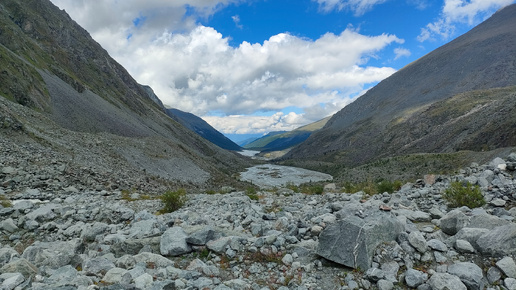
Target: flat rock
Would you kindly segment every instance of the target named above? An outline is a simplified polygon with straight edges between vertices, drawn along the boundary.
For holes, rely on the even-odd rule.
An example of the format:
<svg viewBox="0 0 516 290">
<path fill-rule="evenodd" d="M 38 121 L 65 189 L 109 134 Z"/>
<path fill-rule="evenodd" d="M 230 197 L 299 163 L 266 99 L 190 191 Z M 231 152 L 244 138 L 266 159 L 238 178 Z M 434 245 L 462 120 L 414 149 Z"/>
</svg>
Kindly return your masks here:
<svg viewBox="0 0 516 290">
<path fill-rule="evenodd" d="M 403 232 L 404 228 L 400 221 L 393 215 L 387 212 L 377 212 L 369 216 L 367 220 L 352 216 L 336 222 L 326 227 L 321 233 L 319 237 L 319 244 L 317 250 L 317 254 L 331 261 L 350 267 L 365 270 L 370 269 L 372 257 L 375 248 L 381 243 L 395 240 L 400 233 Z"/>
<path fill-rule="evenodd" d="M 512 223 L 507 225 L 497 227 L 486 233 L 478 238 L 477 243 L 479 250 L 482 254 L 497 257 L 502 257 L 510 255 L 516 253 L 516 224 Z"/>
<path fill-rule="evenodd" d="M 431 276 L 431 277 L 428 282 L 428 283 L 431 287 L 434 290 L 467 290 L 467 288 L 464 284 L 459 277 L 446 273 L 436 273 Z"/>
</svg>

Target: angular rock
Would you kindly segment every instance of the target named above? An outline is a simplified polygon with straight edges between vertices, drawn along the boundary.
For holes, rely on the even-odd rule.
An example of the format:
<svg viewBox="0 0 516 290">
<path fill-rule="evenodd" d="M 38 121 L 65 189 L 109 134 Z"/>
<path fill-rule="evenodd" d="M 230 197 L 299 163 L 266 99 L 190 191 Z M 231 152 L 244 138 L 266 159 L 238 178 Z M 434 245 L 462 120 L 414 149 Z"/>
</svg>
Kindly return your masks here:
<svg viewBox="0 0 516 290">
<path fill-rule="evenodd" d="M 490 284 L 494 284 L 496 282 L 501 279 L 502 274 L 500 270 L 496 267 L 490 267 L 487 272 L 487 276 L 486 274 L 487 279 Z"/>
<path fill-rule="evenodd" d="M 102 276 L 106 273 L 111 269 L 116 267 L 113 262 L 103 257 L 98 257 L 100 258 L 95 258 L 85 261 L 83 268 L 83 270 L 86 274 L 91 275 L 98 275 Z"/>
<path fill-rule="evenodd" d="M 436 273 L 431 276 L 431 277 L 428 282 L 428 283 L 431 287 L 434 290 L 467 290 L 467 288 L 464 284 L 460 279 L 459 277 L 446 273 Z"/>
<path fill-rule="evenodd" d="M 425 253 L 427 251 L 428 247 L 426 240 L 423 235 L 420 231 L 414 231 L 409 234 L 408 240 L 411 246 L 413 246 L 417 251 L 421 253 Z"/>
<path fill-rule="evenodd" d="M 25 280 L 24 276 L 20 273 L 15 273 L 1 282 L 3 283 L 0 285 L 0 289 L 4 290 L 15 289 L 18 285 L 22 284 Z"/>
<path fill-rule="evenodd" d="M 469 220 L 469 218 L 462 212 L 456 209 L 449 212 L 444 216 L 440 219 L 440 227 L 443 232 L 449 235 L 455 235 L 459 230 L 463 228 L 468 224 Z"/>
<path fill-rule="evenodd" d="M 319 244 L 317 250 L 318 255 L 337 263 L 350 267 L 365 270 L 370 269 L 374 249 L 381 243 L 395 240 L 400 233 L 403 232 L 404 228 L 400 221 L 394 216 L 387 212 L 377 212 L 369 216 L 366 221 L 355 216 L 351 216 L 328 226 L 322 231 L 319 237 Z"/>
<path fill-rule="evenodd" d="M 423 283 L 428 280 L 428 274 L 414 269 L 408 269 L 405 273 L 405 281 L 408 286 L 412 288 L 416 288 Z"/>
<path fill-rule="evenodd" d="M 161 237 L 160 246 L 160 251 L 161 255 L 166 256 L 176 256 L 184 254 L 191 252 L 191 248 L 186 241 L 187 235 L 181 227 L 173 227 L 166 230 Z"/>
<path fill-rule="evenodd" d="M 157 267 L 163 268 L 171 266 L 175 265 L 174 264 L 174 262 L 160 255 L 146 252 L 144 252 L 137 255 L 133 256 L 135 263 L 139 263 L 152 264 L 156 266 Z"/>
<path fill-rule="evenodd" d="M 504 280 L 504 284 L 507 289 L 510 290 L 516 290 L 516 279 L 512 278 L 505 278 Z"/>
<path fill-rule="evenodd" d="M 209 249 L 217 253 L 222 253 L 226 251 L 226 247 L 228 246 L 231 241 L 231 237 L 223 237 L 216 240 L 209 241 L 206 245 L 208 248 Z"/>
<path fill-rule="evenodd" d="M 448 269 L 448 273 L 455 276 L 459 277 L 462 282 L 466 285 L 468 289 L 480 290 L 484 289 L 485 281 L 483 275 L 482 269 L 475 264 L 467 262 L 460 262 L 449 266 Z"/>
<path fill-rule="evenodd" d="M 26 278 L 27 278 L 34 275 L 38 273 L 38 268 L 25 259 L 24 258 L 20 258 L 20 259 L 15 260 L 3 266 L 0 270 L 1 273 L 20 273 Z"/>
<path fill-rule="evenodd" d="M 437 239 L 432 239 L 427 242 L 427 243 L 430 248 L 434 250 L 442 252 L 446 252 L 448 249 L 448 247 L 441 241 Z"/>
<path fill-rule="evenodd" d="M 83 229 L 81 234 L 81 238 L 88 242 L 94 241 L 97 236 L 102 234 L 108 230 L 109 226 L 109 225 L 105 223 L 101 222 L 96 222 L 88 226 Z"/>
<path fill-rule="evenodd" d="M 104 276 L 103 279 L 104 282 L 112 284 L 116 283 L 120 283 L 122 281 L 122 277 L 127 273 L 128 273 L 128 270 L 120 268 L 116 268 L 116 267 L 109 270 L 108 271 Z"/>
<path fill-rule="evenodd" d="M 500 226 L 495 228 L 478 238 L 477 243 L 479 250 L 482 254 L 497 257 L 502 257 L 510 255 L 516 253 L 516 224 L 512 223 L 504 226 Z"/>
<path fill-rule="evenodd" d="M 506 257 L 496 262 L 496 265 L 507 277 L 512 278 L 516 278 L 516 264 L 512 257 Z"/>
<path fill-rule="evenodd" d="M 4 230 L 10 233 L 12 233 L 18 231 L 19 229 L 12 218 L 8 218 L 0 222 L 0 230 Z"/>
<path fill-rule="evenodd" d="M 198 246 L 206 245 L 206 243 L 212 240 L 215 240 L 221 237 L 222 235 L 216 231 L 213 227 L 207 226 L 209 227 L 205 227 L 199 231 L 197 231 L 191 234 L 187 237 L 186 242 L 193 245 L 200 245 Z"/>
<path fill-rule="evenodd" d="M 463 253 L 475 253 L 475 250 L 473 246 L 467 240 L 457 239 L 455 244 L 455 248 L 456 248 L 458 252 Z"/>
</svg>

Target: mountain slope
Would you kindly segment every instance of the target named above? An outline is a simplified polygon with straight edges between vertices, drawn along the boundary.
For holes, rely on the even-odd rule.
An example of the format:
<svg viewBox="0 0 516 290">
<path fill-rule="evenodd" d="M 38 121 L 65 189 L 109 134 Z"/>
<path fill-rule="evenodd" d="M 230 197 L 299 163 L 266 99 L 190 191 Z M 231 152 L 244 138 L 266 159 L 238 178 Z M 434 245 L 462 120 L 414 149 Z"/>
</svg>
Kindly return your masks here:
<svg viewBox="0 0 516 290">
<path fill-rule="evenodd" d="M 172 109 L 166 109 L 166 113 L 173 119 L 194 132 L 201 136 L 207 140 L 220 147 L 227 150 L 239 151 L 243 149 L 218 131 L 201 118 L 193 114 L 176 109 L 170 108 Z"/>
<path fill-rule="evenodd" d="M 33 138 L 32 142 L 41 142 L 49 146 L 66 146 L 60 138 L 55 136 L 56 125 L 64 129 L 59 135 L 69 135 L 83 134 L 84 138 L 95 139 L 97 135 L 115 139 L 124 138 L 124 142 L 112 142 L 118 144 L 116 148 L 110 148 L 113 153 L 134 169 L 139 170 L 182 183 L 204 183 L 214 179 L 227 178 L 233 172 L 248 165 L 248 161 L 235 154 L 223 150 L 200 137 L 169 117 L 159 105 L 152 100 L 147 91 L 132 78 L 125 69 L 109 56 L 107 52 L 64 12 L 47 0 L 5 0 L 0 3 L 0 60 L 1 70 L 0 95 L 11 101 L 0 107 L 1 113 L 21 124 L 24 129 L 20 131 Z M 25 110 L 11 108 L 16 103 L 32 109 L 32 114 Z M 26 115 L 35 114 L 36 121 Z M 80 142 L 74 146 L 90 146 Z M 182 171 L 181 164 L 185 165 Z"/>
<path fill-rule="evenodd" d="M 291 131 L 285 132 L 272 132 L 252 142 L 245 145 L 244 148 L 247 149 L 261 151 L 279 151 L 287 149 L 297 145 L 301 143 L 307 139 L 312 133 L 322 128 L 326 124 L 330 117 L 328 117 L 313 123 L 303 126 Z"/>
<path fill-rule="evenodd" d="M 285 159 L 317 160 L 350 166 L 362 164 L 384 157 L 417 152 L 452 152 L 465 149 L 476 150 L 483 144 L 490 148 L 516 145 L 511 135 L 516 135 L 511 110 L 513 113 L 512 89 L 490 91 L 490 89 L 508 87 L 516 85 L 516 16 L 516 5 L 511 5 L 497 12 L 490 18 L 467 33 L 421 58 L 402 69 L 380 83 L 354 102 L 344 108 L 332 117 L 324 128 L 315 133 L 306 141 L 286 154 Z M 486 126 L 491 123 L 488 117 L 492 112 L 496 112 L 497 119 L 504 121 L 500 127 Z M 478 100 L 476 106 L 471 107 L 471 98 Z M 430 140 L 426 135 L 432 135 L 434 139 Z M 469 92 L 474 95 L 459 95 Z M 421 118 L 432 115 L 428 120 Z M 457 122 L 452 119 L 469 121 Z"/>
</svg>

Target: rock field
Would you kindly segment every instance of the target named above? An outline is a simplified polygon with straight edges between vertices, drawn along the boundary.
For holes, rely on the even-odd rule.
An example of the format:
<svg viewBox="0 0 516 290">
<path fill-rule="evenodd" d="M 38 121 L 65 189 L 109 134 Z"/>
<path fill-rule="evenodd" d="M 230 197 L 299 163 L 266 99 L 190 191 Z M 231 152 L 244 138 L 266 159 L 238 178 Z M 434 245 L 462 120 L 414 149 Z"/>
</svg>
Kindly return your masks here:
<svg viewBox="0 0 516 290">
<path fill-rule="evenodd" d="M 5 206 L 0 208 L 0 289 L 409 289 L 516 289 L 516 210 L 513 206 L 516 198 L 515 152 L 503 159 L 497 158 L 487 165 L 472 164 L 454 176 L 428 175 L 414 183 L 405 184 L 398 192 L 367 197 L 363 193 L 349 194 L 340 192 L 329 184 L 323 195 L 306 195 L 282 188 L 257 192 L 258 199 L 251 199 L 244 191 L 221 194 L 189 193 L 189 201 L 177 212 L 159 215 L 155 214 L 162 206 L 159 199 L 147 198 L 140 189 L 129 192 L 121 190 L 123 184 L 146 183 L 129 173 L 107 172 L 87 166 L 79 167 L 69 166 L 57 156 L 50 156 L 40 148 L 2 144 L 0 159 L 0 194 Z M 481 208 L 448 208 L 441 196 L 452 181 L 468 181 L 480 186 L 487 204 Z"/>
</svg>

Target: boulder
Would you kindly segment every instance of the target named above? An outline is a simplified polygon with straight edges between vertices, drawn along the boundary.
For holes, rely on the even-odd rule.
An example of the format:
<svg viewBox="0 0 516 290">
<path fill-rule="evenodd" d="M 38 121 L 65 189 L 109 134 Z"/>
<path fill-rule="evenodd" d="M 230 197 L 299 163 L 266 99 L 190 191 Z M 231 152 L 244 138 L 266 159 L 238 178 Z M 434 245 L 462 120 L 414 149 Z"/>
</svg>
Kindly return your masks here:
<svg viewBox="0 0 516 290">
<path fill-rule="evenodd" d="M 458 290 L 467 290 L 467 288 L 464 284 L 459 277 L 446 273 L 436 273 L 432 275 L 433 276 L 429 279 L 428 283 L 431 287 L 434 290 L 451 290 L 449 289 Z"/>
<path fill-rule="evenodd" d="M 512 223 L 507 225 L 497 227 L 479 237 L 477 241 L 478 249 L 482 254 L 492 256 L 498 257 L 502 257 L 510 255 L 516 253 L 516 224 Z"/>
<path fill-rule="evenodd" d="M 506 257 L 496 262 L 496 265 L 507 277 L 512 278 L 516 278 L 516 264 L 512 257 Z"/>
<path fill-rule="evenodd" d="M 316 253 L 320 256 L 332 261 L 346 266 L 363 270 L 368 270 L 371 266 L 371 262 L 374 250 L 379 244 L 390 241 L 394 241 L 400 233 L 404 231 L 404 227 L 401 223 L 395 216 L 388 212 L 381 212 L 379 211 L 368 215 L 365 220 L 355 216 L 351 216 L 327 226 L 321 233 L 319 237 L 319 244 Z"/>
<path fill-rule="evenodd" d="M 181 227 L 173 227 L 166 230 L 161 237 L 160 246 L 160 251 L 161 255 L 166 256 L 177 256 L 191 252 L 191 248 L 186 241 L 187 235 Z"/>
<path fill-rule="evenodd" d="M 213 227 L 207 226 L 200 230 L 193 233 L 188 236 L 186 240 L 188 244 L 203 246 L 201 245 L 206 245 L 206 243 L 212 240 L 215 240 L 221 237 L 222 235 L 216 231 Z"/>
<path fill-rule="evenodd" d="M 468 224 L 469 220 L 469 218 L 462 212 L 458 210 L 452 210 L 440 219 L 440 227 L 443 232 L 449 235 L 455 235 L 459 230 L 463 228 Z"/>
<path fill-rule="evenodd" d="M 485 281 L 482 270 L 480 267 L 475 264 L 467 262 L 459 262 L 448 267 L 448 273 L 455 276 L 459 277 L 462 282 L 466 285 L 468 289 L 473 290 L 480 289 L 480 290 L 484 289 Z"/>
<path fill-rule="evenodd" d="M 411 288 L 416 288 L 423 283 L 428 280 L 428 274 L 425 273 L 418 270 L 412 269 L 408 269 L 405 274 L 405 281 L 407 285 Z"/>
</svg>

